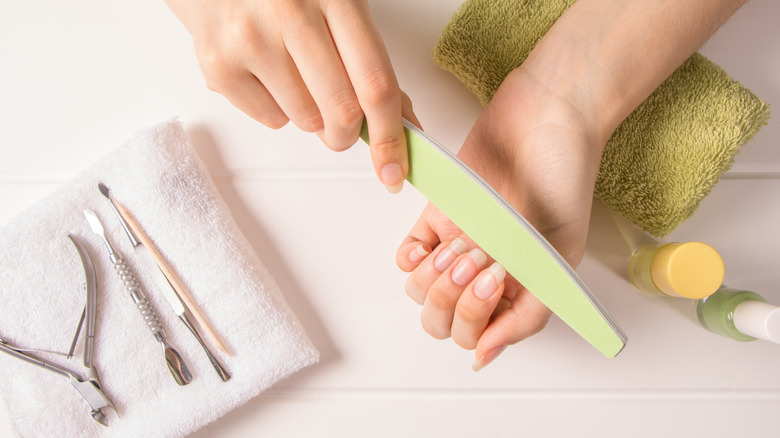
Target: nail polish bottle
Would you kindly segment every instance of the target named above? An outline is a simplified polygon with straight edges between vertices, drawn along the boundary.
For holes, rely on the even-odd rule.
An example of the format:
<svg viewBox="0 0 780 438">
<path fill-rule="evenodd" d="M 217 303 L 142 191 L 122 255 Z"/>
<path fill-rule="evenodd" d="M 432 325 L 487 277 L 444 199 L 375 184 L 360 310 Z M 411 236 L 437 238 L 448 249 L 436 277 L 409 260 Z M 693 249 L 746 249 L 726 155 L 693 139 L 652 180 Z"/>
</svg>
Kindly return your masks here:
<svg viewBox="0 0 780 438">
<path fill-rule="evenodd" d="M 653 296 L 660 296 L 679 297 L 693 299 L 701 299 L 714 293 L 722 284 L 725 272 L 723 260 L 717 251 L 709 245 L 699 242 L 692 242 L 676 243 L 656 243 L 645 245 L 636 250 L 629 261 L 629 277 L 634 286 L 644 293 Z"/>
<path fill-rule="evenodd" d="M 738 341 L 746 342 L 761 339 L 780 344 L 780 307 L 767 303 L 763 297 L 756 293 L 749 291 L 728 288 L 724 286 L 711 296 L 698 300 L 696 309 L 698 320 L 701 326 L 714 333 L 725 336 Z"/>
</svg>

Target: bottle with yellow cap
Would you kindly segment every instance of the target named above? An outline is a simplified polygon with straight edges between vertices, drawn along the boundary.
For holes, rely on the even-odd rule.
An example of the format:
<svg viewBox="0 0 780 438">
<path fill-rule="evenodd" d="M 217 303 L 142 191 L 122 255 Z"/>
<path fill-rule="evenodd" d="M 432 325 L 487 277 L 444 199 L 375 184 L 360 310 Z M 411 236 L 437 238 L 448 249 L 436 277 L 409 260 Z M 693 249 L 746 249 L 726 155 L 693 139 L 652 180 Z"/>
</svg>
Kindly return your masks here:
<svg viewBox="0 0 780 438">
<path fill-rule="evenodd" d="M 662 244 L 658 243 L 646 245 L 640 248 L 632 255 L 629 265 L 629 276 L 632 282 L 640 291 L 653 296 L 665 296 L 699 299 L 712 295 L 722 284 L 726 272 L 722 258 L 716 250 L 707 244 L 699 242 L 676 243 Z"/>
</svg>

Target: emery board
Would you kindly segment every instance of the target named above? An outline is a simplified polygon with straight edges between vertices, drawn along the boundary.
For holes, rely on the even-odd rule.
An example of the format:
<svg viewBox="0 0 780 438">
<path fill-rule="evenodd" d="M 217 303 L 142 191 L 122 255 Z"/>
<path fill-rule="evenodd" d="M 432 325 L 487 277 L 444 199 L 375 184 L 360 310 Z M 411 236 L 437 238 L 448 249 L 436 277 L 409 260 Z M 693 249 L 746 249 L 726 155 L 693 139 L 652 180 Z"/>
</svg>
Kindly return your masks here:
<svg viewBox="0 0 780 438">
<path fill-rule="evenodd" d="M 607 357 L 614 357 L 625 347 L 627 337 L 597 300 L 574 270 L 536 229 L 482 178 L 452 153 L 408 121 L 404 119 L 409 161 L 408 181 L 484 250 L 563 321 Z M 367 125 L 364 120 L 361 138 L 369 144 Z"/>
</svg>

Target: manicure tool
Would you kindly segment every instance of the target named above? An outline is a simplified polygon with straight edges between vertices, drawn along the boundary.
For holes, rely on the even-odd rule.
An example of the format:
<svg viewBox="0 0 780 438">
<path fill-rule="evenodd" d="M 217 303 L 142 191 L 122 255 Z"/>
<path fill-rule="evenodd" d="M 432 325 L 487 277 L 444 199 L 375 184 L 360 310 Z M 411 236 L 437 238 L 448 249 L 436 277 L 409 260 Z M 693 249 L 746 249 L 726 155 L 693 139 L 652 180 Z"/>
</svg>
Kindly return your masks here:
<svg viewBox="0 0 780 438">
<path fill-rule="evenodd" d="M 114 198 L 109 198 L 109 200 L 114 206 L 122 218 L 124 218 L 129 228 L 141 244 L 146 247 L 160 271 L 161 271 L 186 308 L 192 316 L 195 323 L 195 327 L 203 330 L 208 337 L 218 349 L 228 356 L 232 356 L 232 353 L 218 334 L 215 329 L 201 311 L 199 307 L 177 276 L 140 225 L 126 208 Z"/>
<path fill-rule="evenodd" d="M 102 224 L 94 211 L 87 209 L 83 212 L 93 232 L 101 237 L 109 252 L 110 260 L 153 335 L 163 348 L 166 365 L 177 383 L 182 386 L 190 383 L 192 379 L 192 374 L 181 356 L 168 342 L 165 333 L 157 315 L 151 304 L 146 297 L 132 270 L 118 252 L 114 250 L 106 235 Z"/>
<path fill-rule="evenodd" d="M 228 381 L 232 376 L 205 343 L 194 322 L 192 315 L 155 261 L 149 250 L 137 237 L 123 216 L 117 209 L 111 196 L 108 187 L 99 182 L 99 188 L 119 220 L 138 256 L 147 269 L 147 271 L 173 310 L 196 339 L 206 354 L 213 367 L 223 381 Z"/>
<path fill-rule="evenodd" d="M 12 356 L 38 366 L 67 378 L 71 384 L 81 395 L 91 407 L 91 415 L 100 425 L 109 426 L 103 408 L 114 408 L 102 390 L 93 361 L 93 355 L 97 301 L 97 281 L 94 266 L 85 246 L 73 236 L 68 236 L 75 247 L 81 260 L 84 269 L 86 280 L 86 293 L 87 297 L 84 311 L 76 333 L 77 338 L 85 319 L 86 323 L 84 342 L 83 364 L 86 369 L 87 378 L 83 378 L 76 372 L 30 353 L 25 349 L 18 348 L 0 338 L 0 350 Z"/>
<path fill-rule="evenodd" d="M 499 263 L 527 289 L 572 328 L 607 357 L 614 357 L 623 349 L 627 340 L 626 336 L 598 301 L 575 271 L 544 237 L 507 201 L 476 173 L 451 152 L 408 121 L 403 119 L 408 147 L 409 169 L 407 180 Z M 367 124 L 364 120 L 361 138 L 369 144 Z"/>
</svg>

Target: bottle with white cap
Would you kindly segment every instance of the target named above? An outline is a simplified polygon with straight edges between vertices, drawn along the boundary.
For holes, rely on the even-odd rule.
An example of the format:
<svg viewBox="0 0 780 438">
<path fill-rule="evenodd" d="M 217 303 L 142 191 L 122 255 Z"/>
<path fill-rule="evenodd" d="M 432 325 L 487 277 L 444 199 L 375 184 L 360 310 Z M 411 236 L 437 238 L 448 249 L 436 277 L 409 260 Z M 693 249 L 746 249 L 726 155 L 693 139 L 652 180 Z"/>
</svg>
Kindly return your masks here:
<svg viewBox="0 0 780 438">
<path fill-rule="evenodd" d="M 710 296 L 697 301 L 697 316 L 700 324 L 709 331 L 743 342 L 761 339 L 780 344 L 780 307 L 770 304 L 759 294 L 749 291 L 734 289 L 723 286 Z"/>
</svg>

